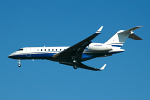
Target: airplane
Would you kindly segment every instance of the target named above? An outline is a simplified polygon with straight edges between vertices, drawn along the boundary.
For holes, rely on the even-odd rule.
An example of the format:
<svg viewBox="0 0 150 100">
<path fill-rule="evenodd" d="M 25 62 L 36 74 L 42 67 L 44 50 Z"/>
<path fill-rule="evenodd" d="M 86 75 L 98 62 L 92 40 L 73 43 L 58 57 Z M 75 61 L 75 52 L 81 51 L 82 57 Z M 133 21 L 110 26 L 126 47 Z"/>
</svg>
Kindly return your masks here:
<svg viewBox="0 0 150 100">
<path fill-rule="evenodd" d="M 135 35 L 133 31 L 143 26 L 139 26 L 126 30 L 120 30 L 107 41 L 108 42 L 102 43 L 92 43 L 92 41 L 96 36 L 100 34 L 103 27 L 102 25 L 95 33 L 81 41 L 74 45 L 70 47 L 30 47 L 25 47 L 20 49 L 13 53 L 8 56 L 8 58 L 17 59 L 19 64 L 18 66 L 21 67 L 21 63 L 20 60 L 29 59 L 33 59 L 31 60 L 38 59 L 44 59 L 53 61 L 58 62 L 61 64 L 72 66 L 73 66 L 74 69 L 81 68 L 96 71 L 103 71 L 106 66 L 106 64 L 103 65 L 100 69 L 91 67 L 84 64 L 81 62 L 86 61 L 95 58 L 100 57 L 104 57 L 111 56 L 114 54 L 124 52 L 125 50 L 121 48 L 128 37 L 129 38 L 136 40 L 142 40 L 139 36 Z"/>
</svg>

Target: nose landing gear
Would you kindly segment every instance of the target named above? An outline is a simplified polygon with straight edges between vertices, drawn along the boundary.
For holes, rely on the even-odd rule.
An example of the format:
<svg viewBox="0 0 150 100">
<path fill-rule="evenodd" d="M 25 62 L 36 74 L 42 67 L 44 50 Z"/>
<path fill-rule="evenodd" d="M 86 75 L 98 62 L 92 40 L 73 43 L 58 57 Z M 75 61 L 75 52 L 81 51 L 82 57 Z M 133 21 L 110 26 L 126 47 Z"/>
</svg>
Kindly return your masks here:
<svg viewBox="0 0 150 100">
<path fill-rule="evenodd" d="M 19 59 L 18 62 L 18 67 L 21 67 L 21 63 Z"/>
</svg>

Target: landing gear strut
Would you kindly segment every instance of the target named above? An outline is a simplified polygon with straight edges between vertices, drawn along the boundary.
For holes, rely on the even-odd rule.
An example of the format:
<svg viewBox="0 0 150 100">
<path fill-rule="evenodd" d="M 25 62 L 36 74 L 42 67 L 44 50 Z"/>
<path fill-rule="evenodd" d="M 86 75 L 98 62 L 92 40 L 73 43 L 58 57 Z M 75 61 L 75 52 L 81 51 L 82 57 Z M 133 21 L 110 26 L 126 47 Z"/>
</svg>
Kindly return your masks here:
<svg viewBox="0 0 150 100">
<path fill-rule="evenodd" d="M 21 63 L 19 59 L 18 62 L 18 67 L 21 67 Z"/>
</svg>

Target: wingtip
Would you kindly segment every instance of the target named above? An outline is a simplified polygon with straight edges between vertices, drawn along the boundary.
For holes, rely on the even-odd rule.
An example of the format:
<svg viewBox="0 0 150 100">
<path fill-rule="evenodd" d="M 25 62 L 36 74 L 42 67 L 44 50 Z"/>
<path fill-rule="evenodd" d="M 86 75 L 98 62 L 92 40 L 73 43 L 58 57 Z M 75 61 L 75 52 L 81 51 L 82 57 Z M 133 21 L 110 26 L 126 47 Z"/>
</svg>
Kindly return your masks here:
<svg viewBox="0 0 150 100">
<path fill-rule="evenodd" d="M 100 34 L 100 33 L 103 28 L 103 26 L 102 26 L 94 33 L 99 34 Z"/>
<path fill-rule="evenodd" d="M 140 27 L 144 27 L 142 26 L 136 26 L 140 28 Z"/>
<path fill-rule="evenodd" d="M 144 26 L 136 26 L 135 28 L 137 29 L 142 27 Z"/>
<path fill-rule="evenodd" d="M 106 65 L 105 63 L 100 69 L 101 71 L 105 69 Z"/>
</svg>

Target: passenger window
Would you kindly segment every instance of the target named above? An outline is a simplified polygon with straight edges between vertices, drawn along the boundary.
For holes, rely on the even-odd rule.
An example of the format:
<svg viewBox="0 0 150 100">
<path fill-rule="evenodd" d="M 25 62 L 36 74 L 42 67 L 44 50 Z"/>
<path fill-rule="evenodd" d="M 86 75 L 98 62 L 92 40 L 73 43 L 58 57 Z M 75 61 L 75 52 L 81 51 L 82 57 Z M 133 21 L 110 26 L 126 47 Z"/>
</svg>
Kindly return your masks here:
<svg viewBox="0 0 150 100">
<path fill-rule="evenodd" d="M 56 50 L 57 52 L 57 49 Z"/>
<path fill-rule="evenodd" d="M 42 49 L 41 50 L 42 52 Z"/>
<path fill-rule="evenodd" d="M 54 49 L 51 50 L 54 51 Z"/>
<path fill-rule="evenodd" d="M 47 50 L 50 51 L 50 49 Z"/>
<path fill-rule="evenodd" d="M 60 50 L 61 52 L 61 49 Z"/>
<path fill-rule="evenodd" d="M 46 52 L 46 49 L 45 50 Z"/>
</svg>

